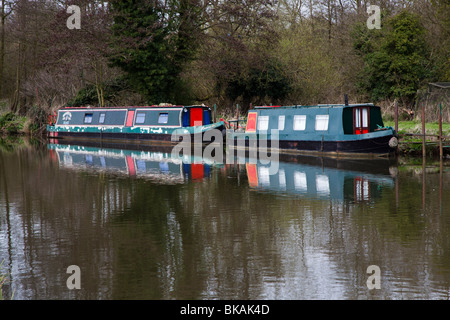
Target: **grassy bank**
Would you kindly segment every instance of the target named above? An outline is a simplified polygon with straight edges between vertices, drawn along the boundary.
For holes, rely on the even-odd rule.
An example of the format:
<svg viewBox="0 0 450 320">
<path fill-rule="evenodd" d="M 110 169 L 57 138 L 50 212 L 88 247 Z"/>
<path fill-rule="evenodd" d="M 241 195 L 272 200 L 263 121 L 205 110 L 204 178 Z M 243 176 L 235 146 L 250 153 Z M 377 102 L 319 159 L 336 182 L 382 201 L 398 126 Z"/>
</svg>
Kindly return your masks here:
<svg viewBox="0 0 450 320">
<path fill-rule="evenodd" d="M 48 116 L 47 111 L 35 105 L 29 107 L 26 113 L 19 114 L 12 112 L 7 100 L 0 100 L 0 136 L 22 135 L 35 136 L 41 136 L 45 131 L 48 120 Z"/>
<path fill-rule="evenodd" d="M 422 156 L 422 136 L 408 136 L 408 134 L 415 134 L 419 135 L 422 134 L 422 123 L 419 121 L 399 121 L 398 126 L 398 132 L 400 136 L 399 147 L 399 153 L 404 154 Z M 426 139 L 426 154 L 429 156 L 435 156 L 439 155 L 439 149 L 438 138 L 427 136 Z M 425 135 L 439 135 L 439 124 L 435 122 L 425 123 Z M 443 137 L 450 137 L 450 123 L 442 123 L 442 133 Z M 388 126 L 395 127 L 394 121 L 385 121 L 385 125 Z M 444 156 L 448 156 L 450 153 L 450 148 L 444 148 Z M 450 144 L 450 140 L 444 138 L 443 141 L 444 146 Z"/>
<path fill-rule="evenodd" d="M 45 129 L 45 124 L 41 121 L 37 120 L 30 116 L 23 116 L 15 114 L 11 112 L 1 113 L 0 111 L 0 136 L 20 135 L 37 136 L 41 135 Z"/>
<path fill-rule="evenodd" d="M 398 130 L 400 134 L 422 134 L 422 123 L 419 121 L 399 121 Z M 436 122 L 430 122 L 425 124 L 426 134 L 431 134 L 435 135 L 439 134 L 439 124 Z M 450 136 L 450 123 L 442 123 L 443 136 Z M 388 126 L 395 127 L 395 121 L 385 121 L 385 125 Z"/>
<path fill-rule="evenodd" d="M 10 112 L 8 112 L 0 115 L 0 134 L 4 135 L 8 135 L 23 134 L 29 131 L 29 126 L 31 122 L 27 117 L 17 115 Z"/>
</svg>

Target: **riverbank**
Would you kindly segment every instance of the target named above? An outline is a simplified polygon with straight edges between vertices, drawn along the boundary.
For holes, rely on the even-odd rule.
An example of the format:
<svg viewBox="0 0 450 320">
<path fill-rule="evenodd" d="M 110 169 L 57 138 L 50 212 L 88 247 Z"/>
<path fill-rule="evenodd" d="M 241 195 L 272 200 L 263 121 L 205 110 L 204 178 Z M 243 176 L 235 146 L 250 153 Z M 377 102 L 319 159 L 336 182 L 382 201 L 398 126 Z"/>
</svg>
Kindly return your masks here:
<svg viewBox="0 0 450 320">
<path fill-rule="evenodd" d="M 399 121 L 398 125 L 399 143 L 398 150 L 399 154 L 418 156 L 422 156 L 422 124 L 420 121 Z M 435 122 L 430 122 L 425 124 L 426 144 L 425 143 L 426 155 L 432 157 L 439 156 L 440 153 L 438 135 L 439 137 L 439 124 Z M 444 157 L 450 157 L 450 123 L 442 123 L 443 149 Z M 394 127 L 395 125 L 394 121 L 385 121 L 385 125 L 388 126 Z"/>
<path fill-rule="evenodd" d="M 27 133 L 29 127 L 31 123 L 31 120 L 24 116 L 20 116 L 10 112 L 8 112 L 0 115 L 0 134 L 5 135 L 10 135 L 23 134 Z"/>
</svg>

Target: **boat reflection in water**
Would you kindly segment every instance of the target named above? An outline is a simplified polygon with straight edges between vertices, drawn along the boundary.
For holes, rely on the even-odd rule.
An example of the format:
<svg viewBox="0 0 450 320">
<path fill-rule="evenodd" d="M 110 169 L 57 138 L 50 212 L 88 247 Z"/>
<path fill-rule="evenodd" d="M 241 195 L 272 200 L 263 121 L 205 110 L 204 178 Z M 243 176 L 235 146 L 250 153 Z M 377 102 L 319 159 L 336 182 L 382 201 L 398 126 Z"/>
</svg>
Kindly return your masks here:
<svg viewBox="0 0 450 320">
<path fill-rule="evenodd" d="M 146 147 L 140 150 L 134 150 L 110 148 L 101 148 L 94 145 L 89 146 L 85 145 L 48 144 L 48 148 L 52 158 L 58 163 L 61 168 L 72 169 L 99 173 L 104 172 L 110 174 L 148 179 L 158 181 L 165 183 L 183 183 L 190 180 L 200 180 L 210 176 L 211 167 L 214 162 L 205 158 L 200 158 L 193 156 L 184 156 L 172 157 L 172 147 Z"/>
<path fill-rule="evenodd" d="M 247 175 L 250 189 L 313 198 L 352 201 L 369 201 L 377 198 L 381 195 L 381 191 L 386 188 L 393 189 L 395 185 L 395 169 L 392 165 L 392 161 L 384 159 L 376 160 L 355 160 L 300 156 L 290 156 L 280 155 L 280 160 L 275 164 L 249 158 L 234 158 L 234 163 L 224 164 L 213 159 L 192 155 L 172 155 L 172 147 L 150 146 L 141 147 L 141 151 L 115 148 L 103 148 L 93 145 L 77 145 L 49 144 L 48 148 L 53 158 L 59 163 L 60 167 L 93 172 L 97 173 L 104 172 L 111 174 L 142 178 L 167 183 L 184 183 L 210 177 L 213 167 L 218 167 L 224 176 L 228 176 L 232 170 L 238 169 L 240 176 Z M 273 171 L 273 167 L 279 168 Z"/>
<path fill-rule="evenodd" d="M 276 174 L 271 174 L 270 165 L 262 164 L 259 160 L 246 163 L 245 168 L 248 177 L 249 185 L 252 189 L 313 198 L 360 202 L 373 200 L 381 196 L 382 190 L 386 188 L 391 189 L 395 188 L 395 176 L 396 170 L 392 161 L 383 159 L 377 160 L 355 160 L 297 156 L 292 156 L 279 162 L 279 166 Z"/>
</svg>

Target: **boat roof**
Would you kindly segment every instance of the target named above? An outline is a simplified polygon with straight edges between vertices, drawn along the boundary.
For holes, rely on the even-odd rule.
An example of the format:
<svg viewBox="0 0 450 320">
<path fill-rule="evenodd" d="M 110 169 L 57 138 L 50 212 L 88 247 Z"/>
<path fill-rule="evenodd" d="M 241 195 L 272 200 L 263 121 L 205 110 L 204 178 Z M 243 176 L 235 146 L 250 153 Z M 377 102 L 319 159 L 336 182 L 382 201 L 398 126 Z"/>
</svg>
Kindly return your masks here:
<svg viewBox="0 0 450 320">
<path fill-rule="evenodd" d="M 67 109 L 83 110 L 87 109 L 88 110 L 93 110 L 100 109 L 98 110 L 107 109 L 138 109 L 165 108 L 185 108 L 202 107 L 206 108 L 209 106 L 201 105 L 193 105 L 189 106 L 177 105 L 152 105 L 150 106 L 111 106 L 99 107 L 93 106 L 71 107 L 63 107 L 59 109 L 62 110 L 69 110 Z"/>
<path fill-rule="evenodd" d="M 257 106 L 253 108 L 256 109 L 273 109 L 277 108 L 278 109 L 280 108 L 285 109 L 306 108 L 346 108 L 351 107 L 370 106 L 374 106 L 374 104 L 372 103 L 362 103 L 358 104 L 329 104 L 309 105 L 302 105 L 282 106 Z"/>
</svg>

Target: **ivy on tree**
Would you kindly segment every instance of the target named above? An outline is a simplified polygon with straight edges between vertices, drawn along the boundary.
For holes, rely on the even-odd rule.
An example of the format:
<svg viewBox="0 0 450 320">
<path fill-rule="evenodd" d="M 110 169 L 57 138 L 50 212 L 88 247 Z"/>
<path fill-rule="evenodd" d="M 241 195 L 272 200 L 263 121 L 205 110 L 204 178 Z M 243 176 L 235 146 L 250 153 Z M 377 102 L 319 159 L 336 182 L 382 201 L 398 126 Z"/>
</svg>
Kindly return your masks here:
<svg viewBox="0 0 450 320">
<path fill-rule="evenodd" d="M 185 64 L 194 56 L 199 29 L 197 25 L 195 0 L 185 0 L 169 1 L 165 5 L 157 1 L 122 1 L 116 0 L 111 2 L 114 21 L 112 28 L 112 38 L 111 45 L 113 53 L 110 57 L 111 64 L 120 68 L 126 73 L 129 83 L 151 103 L 156 104 L 164 102 L 179 103 L 183 96 L 183 90 L 187 90 L 179 77 Z"/>
</svg>

